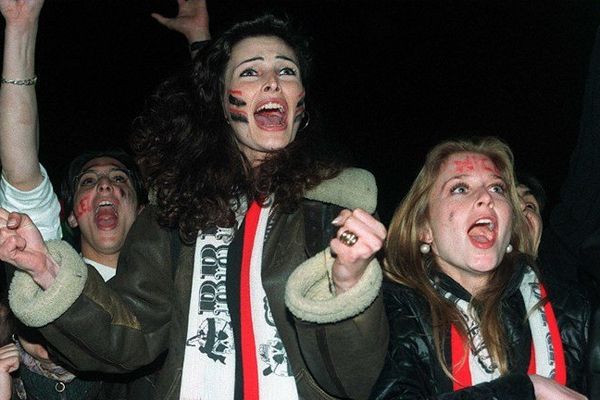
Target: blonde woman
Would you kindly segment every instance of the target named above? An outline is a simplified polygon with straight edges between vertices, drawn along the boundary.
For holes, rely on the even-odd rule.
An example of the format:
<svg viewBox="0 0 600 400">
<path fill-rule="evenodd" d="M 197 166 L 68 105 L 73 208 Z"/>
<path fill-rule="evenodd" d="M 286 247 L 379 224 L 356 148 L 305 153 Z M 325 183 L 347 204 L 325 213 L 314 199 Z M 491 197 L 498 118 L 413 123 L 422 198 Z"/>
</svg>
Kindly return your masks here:
<svg viewBox="0 0 600 400">
<path fill-rule="evenodd" d="M 386 273 L 391 282 L 386 288 L 386 305 L 390 322 L 390 344 L 386 364 L 373 394 L 377 399 L 584 399 L 585 386 L 582 363 L 590 305 L 576 292 L 546 281 L 539 274 L 527 255 L 532 247 L 519 205 L 513 170 L 513 156 L 507 145 L 495 138 L 481 138 L 476 140 L 443 142 L 431 150 L 421 171 L 392 219 L 387 240 Z"/>
</svg>

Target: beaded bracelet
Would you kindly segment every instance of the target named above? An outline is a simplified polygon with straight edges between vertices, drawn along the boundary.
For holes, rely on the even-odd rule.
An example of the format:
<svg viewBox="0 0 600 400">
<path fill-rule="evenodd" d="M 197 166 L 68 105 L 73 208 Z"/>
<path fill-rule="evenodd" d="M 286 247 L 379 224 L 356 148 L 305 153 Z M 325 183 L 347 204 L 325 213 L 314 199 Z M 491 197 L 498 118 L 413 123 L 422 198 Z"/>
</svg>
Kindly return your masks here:
<svg viewBox="0 0 600 400">
<path fill-rule="evenodd" d="M 24 79 L 5 79 L 3 76 L 0 80 L 1 84 L 10 84 L 22 86 L 31 86 L 36 84 L 38 78 L 34 75 L 32 78 Z"/>
</svg>

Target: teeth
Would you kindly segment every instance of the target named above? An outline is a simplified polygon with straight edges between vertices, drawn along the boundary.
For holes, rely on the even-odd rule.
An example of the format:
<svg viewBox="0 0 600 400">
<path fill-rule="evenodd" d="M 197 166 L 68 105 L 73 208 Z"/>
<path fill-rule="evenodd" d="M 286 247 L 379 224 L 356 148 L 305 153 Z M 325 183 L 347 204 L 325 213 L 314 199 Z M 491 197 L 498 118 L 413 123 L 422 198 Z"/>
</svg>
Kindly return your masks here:
<svg viewBox="0 0 600 400">
<path fill-rule="evenodd" d="M 270 102 L 265 104 L 258 109 L 258 111 L 269 110 L 275 110 L 275 109 L 281 112 L 285 111 L 284 110 L 284 108 L 281 104 Z"/>
<path fill-rule="evenodd" d="M 485 218 L 483 219 L 477 220 L 476 223 L 478 225 L 487 225 L 489 230 L 493 230 L 495 227 L 495 225 L 493 221 L 487 218 Z"/>
<path fill-rule="evenodd" d="M 116 212 L 116 208 L 115 206 L 112 202 L 108 201 L 104 200 L 106 201 L 103 201 L 99 202 L 95 211 L 98 212 L 98 210 L 102 207 L 109 206 L 113 208 Z"/>
</svg>

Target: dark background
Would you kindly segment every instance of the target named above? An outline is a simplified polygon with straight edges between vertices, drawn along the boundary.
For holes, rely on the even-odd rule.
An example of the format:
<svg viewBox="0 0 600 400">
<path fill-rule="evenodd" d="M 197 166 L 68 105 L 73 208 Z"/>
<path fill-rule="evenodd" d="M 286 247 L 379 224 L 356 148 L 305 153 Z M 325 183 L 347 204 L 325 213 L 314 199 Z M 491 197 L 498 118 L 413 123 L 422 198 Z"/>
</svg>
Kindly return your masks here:
<svg viewBox="0 0 600 400">
<path fill-rule="evenodd" d="M 386 222 L 417 173 L 427 150 L 443 138 L 479 134 L 493 134 L 504 138 L 514 149 L 518 168 L 539 175 L 549 192 L 551 206 L 556 200 L 576 138 L 588 61 L 600 17 L 600 1 L 423 1 L 280 0 L 276 1 L 208 0 L 213 35 L 235 22 L 264 10 L 285 11 L 314 38 L 316 76 L 307 99 L 317 105 L 331 141 L 351 150 L 357 165 L 371 170 L 378 180 L 381 218 Z M 185 39 L 161 26 L 149 16 L 153 10 L 174 16 L 176 0 L 46 0 L 39 25 L 37 65 L 41 131 L 40 157 L 56 185 L 67 162 L 84 149 L 126 145 L 131 123 L 155 85 L 189 60 Z"/>
</svg>

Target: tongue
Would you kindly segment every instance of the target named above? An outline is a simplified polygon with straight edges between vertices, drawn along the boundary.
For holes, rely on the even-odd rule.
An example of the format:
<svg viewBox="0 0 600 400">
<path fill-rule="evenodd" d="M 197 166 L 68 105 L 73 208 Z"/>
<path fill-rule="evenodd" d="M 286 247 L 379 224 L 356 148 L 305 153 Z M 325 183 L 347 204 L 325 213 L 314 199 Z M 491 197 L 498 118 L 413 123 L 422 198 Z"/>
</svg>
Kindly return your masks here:
<svg viewBox="0 0 600 400">
<path fill-rule="evenodd" d="M 255 114 L 255 118 L 256 124 L 260 127 L 267 127 L 280 126 L 284 124 L 284 114 L 280 112 L 276 111 L 274 112 L 261 112 Z"/>
<path fill-rule="evenodd" d="M 101 207 L 96 214 L 95 219 L 96 224 L 99 229 L 111 229 L 117 226 L 118 220 L 115 210 L 111 207 Z"/>
<path fill-rule="evenodd" d="M 484 243 L 488 242 L 492 240 L 492 233 L 488 228 L 487 226 L 477 225 L 470 230 L 468 234 L 473 240 L 480 243 Z"/>
</svg>

